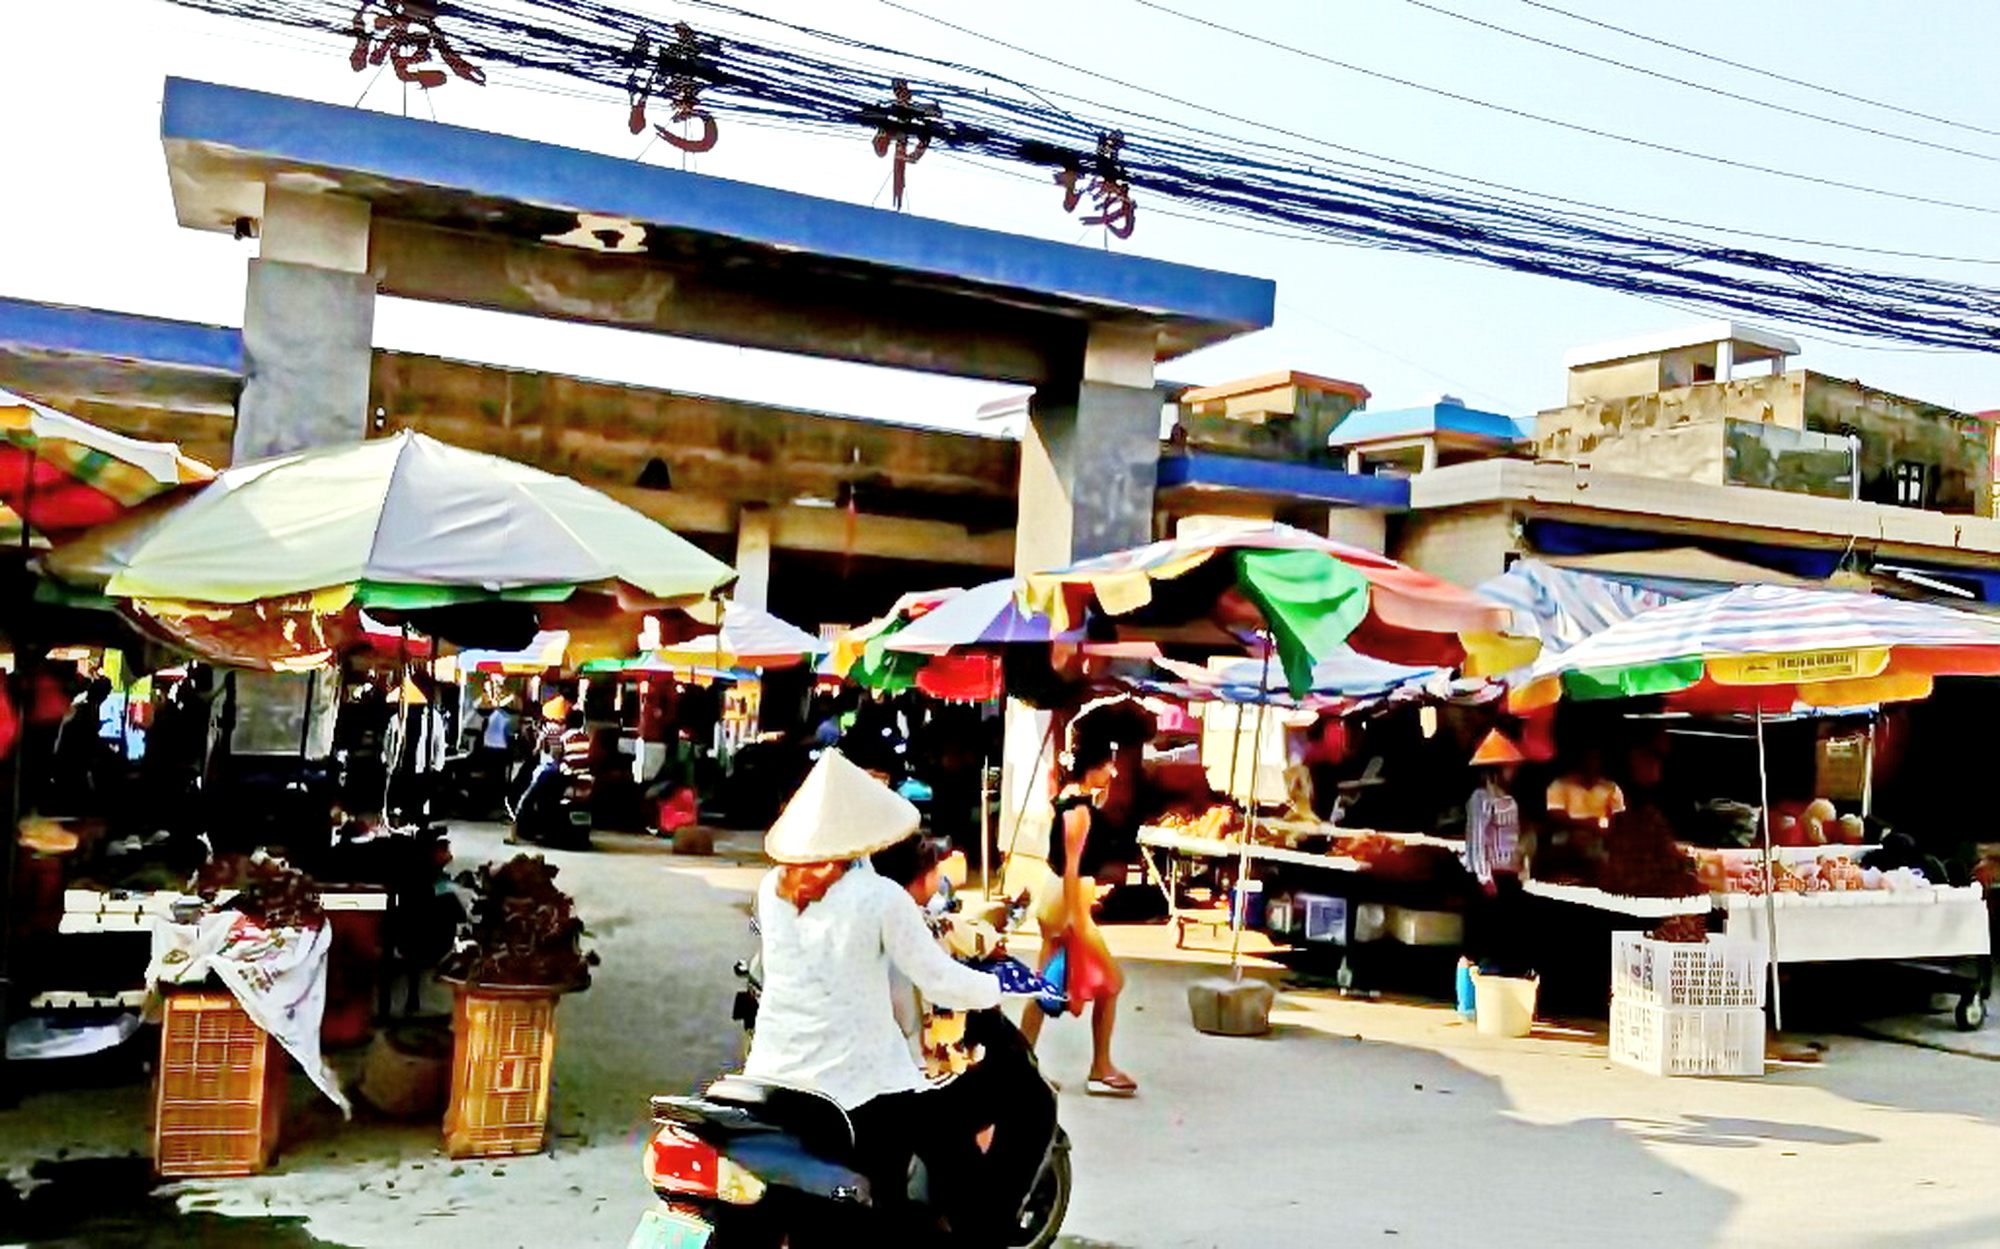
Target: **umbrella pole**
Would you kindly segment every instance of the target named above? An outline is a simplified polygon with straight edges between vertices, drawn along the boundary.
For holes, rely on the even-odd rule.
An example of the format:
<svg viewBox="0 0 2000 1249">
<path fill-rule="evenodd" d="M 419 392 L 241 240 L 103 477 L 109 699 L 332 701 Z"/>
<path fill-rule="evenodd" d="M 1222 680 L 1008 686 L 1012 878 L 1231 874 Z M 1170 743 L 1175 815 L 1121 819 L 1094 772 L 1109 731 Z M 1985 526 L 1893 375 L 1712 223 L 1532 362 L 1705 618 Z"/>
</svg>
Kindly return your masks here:
<svg viewBox="0 0 2000 1249">
<path fill-rule="evenodd" d="M 5 1037 L 13 1021 L 13 986 L 11 976 L 12 940 L 16 867 L 20 851 L 18 838 L 25 807 L 25 774 L 28 764 L 29 701 L 27 628 L 17 627 L 13 642 L 14 664 L 10 679 L 16 721 L 10 803 L 11 813 L 4 839 L 0 839 L 0 1108 L 17 1105 L 11 1064 L 6 1057 Z M 34 474 L 32 464 L 23 473 L 21 505 L 17 512 L 20 526 L 19 549 L 24 568 L 31 554 L 28 516 L 32 508 Z M 22 614 L 24 623 L 33 609 L 32 592 Z"/>
<path fill-rule="evenodd" d="M 1251 761 L 1252 770 L 1246 804 L 1247 816 L 1233 893 L 1226 902 L 1230 908 L 1231 928 L 1230 966 L 1232 978 L 1240 980 L 1242 976 L 1240 957 L 1243 932 L 1247 918 L 1248 901 L 1245 886 L 1250 870 L 1251 854 L 1259 813 L 1256 790 L 1260 771 L 1263 740 L 1269 706 L 1269 683 L 1271 663 L 1271 640 L 1267 635 Z M 1239 706 L 1237 745 L 1240 749 L 1241 714 Z"/>
<path fill-rule="evenodd" d="M 1775 882 L 1766 739 L 1763 714 L 1760 703 L 1755 712 L 1760 810 L 1762 837 L 1769 975 L 1774 1030 L 1782 1032 L 1782 1009 L 1777 950 Z"/>
</svg>

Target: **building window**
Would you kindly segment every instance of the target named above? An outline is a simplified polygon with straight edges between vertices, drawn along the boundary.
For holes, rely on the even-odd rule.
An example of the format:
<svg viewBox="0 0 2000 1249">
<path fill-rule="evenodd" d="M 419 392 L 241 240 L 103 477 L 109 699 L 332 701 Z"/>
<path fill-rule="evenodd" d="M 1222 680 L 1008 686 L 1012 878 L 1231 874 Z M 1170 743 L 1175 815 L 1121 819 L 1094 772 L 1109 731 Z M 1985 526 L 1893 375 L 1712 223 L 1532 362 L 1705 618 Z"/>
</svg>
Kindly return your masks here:
<svg viewBox="0 0 2000 1249">
<path fill-rule="evenodd" d="M 1911 462 L 1902 462 L 1897 465 L 1895 470 L 1896 504 L 1908 507 L 1921 507 L 1925 505 L 1928 470 L 1927 465 Z"/>
</svg>

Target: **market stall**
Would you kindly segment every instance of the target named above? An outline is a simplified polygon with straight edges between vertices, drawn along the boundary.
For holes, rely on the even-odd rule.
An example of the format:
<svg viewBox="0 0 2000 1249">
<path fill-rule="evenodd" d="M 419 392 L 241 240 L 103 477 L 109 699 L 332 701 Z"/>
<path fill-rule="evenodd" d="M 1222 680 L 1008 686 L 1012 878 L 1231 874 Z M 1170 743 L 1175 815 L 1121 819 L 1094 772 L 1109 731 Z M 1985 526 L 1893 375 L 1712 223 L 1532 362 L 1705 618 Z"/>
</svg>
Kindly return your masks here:
<svg viewBox="0 0 2000 1249">
<path fill-rule="evenodd" d="M 1938 879 L 1911 865 L 1875 865 L 1888 846 L 1864 849 L 1865 828 L 1859 811 L 1842 820 L 1834 801 L 1819 795 L 1783 816 L 1771 799 L 1767 720 L 1802 708 L 1859 708 L 1926 701 L 1939 677 L 2000 674 L 2000 621 L 1946 608 L 1842 591 L 1747 585 L 1726 593 L 1642 612 L 1537 665 L 1510 698 L 1515 711 L 1532 712 L 1558 702 L 1646 698 L 1692 713 L 1735 712 L 1750 717 L 1756 761 L 1755 853 L 1689 857 L 1733 936 L 1752 935 L 1766 945 L 1772 970 L 1787 963 L 1924 958 L 1976 960 L 1959 1007 L 1962 1024 L 1980 1023 L 1991 981 L 1991 931 L 1981 890 Z M 1815 845 L 1791 856 L 1780 843 L 1797 836 Z M 1772 1009 L 1782 1027 L 1782 999 L 1773 987 Z M 1867 765 L 1863 803 L 1874 780 L 1872 759 Z M 1820 849 L 1827 840 L 1858 843 Z"/>
</svg>

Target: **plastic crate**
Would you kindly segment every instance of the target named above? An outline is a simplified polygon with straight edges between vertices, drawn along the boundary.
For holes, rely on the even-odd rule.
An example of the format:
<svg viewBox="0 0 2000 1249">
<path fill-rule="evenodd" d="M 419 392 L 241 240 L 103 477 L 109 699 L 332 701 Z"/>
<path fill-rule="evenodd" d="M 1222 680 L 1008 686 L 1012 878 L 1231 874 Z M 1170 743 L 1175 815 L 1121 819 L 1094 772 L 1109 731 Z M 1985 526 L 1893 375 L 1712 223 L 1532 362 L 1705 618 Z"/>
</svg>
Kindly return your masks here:
<svg viewBox="0 0 2000 1249">
<path fill-rule="evenodd" d="M 1293 903 L 1297 913 L 1300 933 L 1307 942 L 1343 945 L 1347 943 L 1348 902 L 1346 898 L 1300 893 L 1294 895 Z"/>
<path fill-rule="evenodd" d="M 454 1048 L 451 1095 L 445 1123 L 446 1151 L 453 1158 L 508 1156 L 538 1153 L 546 1142 L 550 1083 L 556 1037 L 555 1014 L 558 997 L 552 990 L 481 990 L 456 992 L 454 1008 Z"/>
<path fill-rule="evenodd" d="M 1703 944 L 1662 942 L 1629 932 L 1613 933 L 1612 998 L 1637 1004 L 1668 1007 L 1761 1007 L 1765 1004 L 1767 953 L 1761 944 L 1711 935 Z"/>
<path fill-rule="evenodd" d="M 1615 999 L 1611 1005 L 1608 1051 L 1613 1062 L 1658 1076 L 1756 1076 L 1764 1074 L 1765 1020 L 1763 1010 L 1752 1007 L 1662 1007 Z"/>
<path fill-rule="evenodd" d="M 232 994 L 225 991 L 176 992 L 165 999 L 154 1109 L 154 1155 L 157 1172 L 164 1177 L 241 1176 L 263 1171 L 275 1154 L 287 1091 L 287 1068 L 282 1048 L 249 1018 Z"/>
</svg>

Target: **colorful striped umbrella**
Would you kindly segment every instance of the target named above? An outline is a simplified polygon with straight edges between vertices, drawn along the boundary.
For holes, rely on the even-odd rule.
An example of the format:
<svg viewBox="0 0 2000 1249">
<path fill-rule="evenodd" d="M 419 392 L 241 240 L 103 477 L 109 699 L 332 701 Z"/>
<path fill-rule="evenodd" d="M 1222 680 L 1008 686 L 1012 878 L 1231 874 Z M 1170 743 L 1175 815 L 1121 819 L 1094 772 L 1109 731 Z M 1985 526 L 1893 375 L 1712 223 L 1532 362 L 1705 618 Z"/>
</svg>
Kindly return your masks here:
<svg viewBox="0 0 2000 1249">
<path fill-rule="evenodd" d="M 112 521 L 137 504 L 174 488 L 208 481 L 216 475 L 212 468 L 182 453 L 174 442 L 135 440 L 0 389 L 0 503 L 7 511 L 0 525 L 18 537 L 21 517 L 35 533 L 54 538 Z"/>
<path fill-rule="evenodd" d="M 1859 706 L 1926 697 L 1935 676 L 2000 674 L 2000 620 L 1934 605 L 1845 591 L 1752 585 L 1645 611 L 1537 662 L 1510 700 L 1516 712 L 1546 707 L 1562 698 L 1593 699 L 1669 694 L 1712 708 L 1739 707 L 1744 710 L 1789 710 L 1796 702 L 1812 706 Z"/>
<path fill-rule="evenodd" d="M 825 648 L 818 637 L 760 608 L 729 600 L 716 613 L 709 603 L 690 609 L 690 615 L 705 622 L 713 631 L 688 637 L 685 641 L 654 650 L 622 667 L 626 670 L 677 670 L 700 666 L 731 669 L 752 669 L 796 666 Z"/>
<path fill-rule="evenodd" d="M 1059 632 L 1077 626 L 1092 612 L 1126 618 L 1143 631 L 1206 619 L 1236 631 L 1269 629 L 1295 696 L 1310 690 L 1312 665 L 1344 643 L 1362 653 L 1398 662 L 1464 666 L 1471 672 L 1503 671 L 1526 661 L 1495 652 L 1522 652 L 1522 645 L 1507 646 L 1511 613 L 1501 605 L 1381 555 L 1278 523 L 1231 525 L 1113 553 L 1026 578 L 1020 596 L 1024 610 L 1048 616 Z M 1520 639 L 1529 656 L 1536 648 L 1532 640 Z"/>
</svg>

